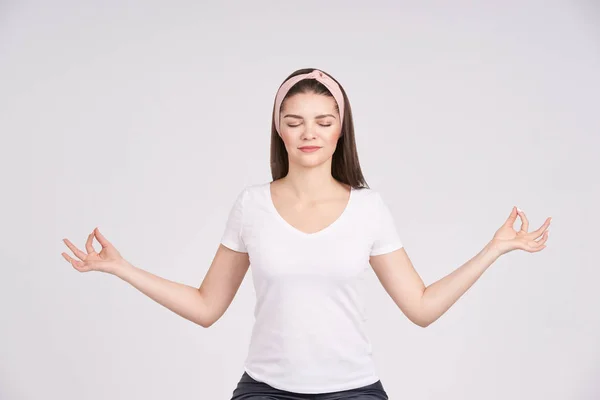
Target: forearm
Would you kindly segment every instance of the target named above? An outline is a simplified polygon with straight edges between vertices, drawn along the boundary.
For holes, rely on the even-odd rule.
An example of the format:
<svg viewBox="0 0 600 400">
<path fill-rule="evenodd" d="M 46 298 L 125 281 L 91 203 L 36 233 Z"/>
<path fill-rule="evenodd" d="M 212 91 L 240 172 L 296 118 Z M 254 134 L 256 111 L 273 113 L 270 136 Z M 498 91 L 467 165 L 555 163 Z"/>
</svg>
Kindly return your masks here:
<svg viewBox="0 0 600 400">
<path fill-rule="evenodd" d="M 129 263 L 125 263 L 122 267 L 115 270 L 112 274 L 127 282 L 150 298 L 168 309 L 185 318 L 201 326 L 208 326 L 206 319 L 207 314 L 206 304 L 203 299 L 200 292 L 197 288 L 168 280 L 136 267 Z"/>
<path fill-rule="evenodd" d="M 490 243 L 474 257 L 448 275 L 441 279 L 430 285 L 424 290 L 421 303 L 423 319 L 426 326 L 437 320 L 442 315 L 474 284 L 490 265 L 491 265 L 497 260 L 499 256 L 498 252 L 494 250 Z"/>
</svg>

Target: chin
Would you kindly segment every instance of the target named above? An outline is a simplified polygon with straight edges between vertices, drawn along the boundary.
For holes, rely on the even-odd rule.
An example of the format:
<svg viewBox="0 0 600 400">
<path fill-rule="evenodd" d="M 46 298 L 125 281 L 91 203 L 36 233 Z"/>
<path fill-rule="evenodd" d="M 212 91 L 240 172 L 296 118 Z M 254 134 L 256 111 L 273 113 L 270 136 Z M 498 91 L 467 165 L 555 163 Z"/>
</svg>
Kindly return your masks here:
<svg viewBox="0 0 600 400">
<path fill-rule="evenodd" d="M 294 159 L 294 163 L 303 167 L 316 167 L 323 164 L 328 160 L 326 159 L 314 159 L 310 160 L 304 159 L 296 159 L 295 161 Z"/>
</svg>

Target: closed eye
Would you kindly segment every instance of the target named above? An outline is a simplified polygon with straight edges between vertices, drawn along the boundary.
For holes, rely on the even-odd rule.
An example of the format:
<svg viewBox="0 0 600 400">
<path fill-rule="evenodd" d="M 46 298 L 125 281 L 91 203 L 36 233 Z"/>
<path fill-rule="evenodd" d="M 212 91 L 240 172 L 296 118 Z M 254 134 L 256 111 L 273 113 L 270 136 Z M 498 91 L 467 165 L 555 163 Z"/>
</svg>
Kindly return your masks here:
<svg viewBox="0 0 600 400">
<path fill-rule="evenodd" d="M 317 124 L 320 126 L 324 127 L 328 127 L 332 125 L 333 124 Z M 292 125 L 288 124 L 286 125 L 289 127 L 297 127 L 301 125 L 301 124 Z"/>
</svg>

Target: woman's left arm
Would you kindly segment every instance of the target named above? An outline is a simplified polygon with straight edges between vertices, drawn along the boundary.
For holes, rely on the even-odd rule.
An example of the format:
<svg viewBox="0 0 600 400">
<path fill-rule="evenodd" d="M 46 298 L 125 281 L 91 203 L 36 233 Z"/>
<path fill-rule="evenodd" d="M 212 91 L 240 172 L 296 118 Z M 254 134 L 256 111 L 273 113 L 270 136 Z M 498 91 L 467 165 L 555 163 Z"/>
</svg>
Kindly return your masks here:
<svg viewBox="0 0 600 400">
<path fill-rule="evenodd" d="M 399 249 L 393 252 L 371 257 L 370 262 L 378 278 L 389 295 L 407 317 L 414 323 L 422 327 L 426 327 L 436 320 L 442 315 L 474 284 L 487 268 L 491 265 L 502 255 L 517 249 L 533 253 L 543 250 L 548 237 L 551 218 L 547 218 L 543 225 L 533 232 L 528 232 L 529 224 L 525 214 L 514 206 L 506 221 L 495 234 L 491 241 L 474 257 L 445 277 L 426 287 L 413 266 L 404 248 Z M 521 229 L 517 232 L 513 227 L 517 217 L 521 218 Z"/>
</svg>

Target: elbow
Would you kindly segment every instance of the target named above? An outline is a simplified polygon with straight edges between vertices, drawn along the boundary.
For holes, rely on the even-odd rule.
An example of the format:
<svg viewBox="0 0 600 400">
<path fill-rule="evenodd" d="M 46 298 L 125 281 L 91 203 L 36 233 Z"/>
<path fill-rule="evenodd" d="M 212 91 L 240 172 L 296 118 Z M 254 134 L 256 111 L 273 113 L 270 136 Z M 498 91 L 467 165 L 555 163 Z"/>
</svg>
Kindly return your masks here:
<svg viewBox="0 0 600 400">
<path fill-rule="evenodd" d="M 195 321 L 196 324 L 203 328 L 207 328 L 211 326 L 213 324 L 207 324 L 206 322 L 200 321 Z"/>
<path fill-rule="evenodd" d="M 416 325 L 420 327 L 424 328 L 430 325 L 431 322 L 423 318 L 414 317 L 413 315 L 413 317 L 409 317 L 409 320 Z"/>
<path fill-rule="evenodd" d="M 417 310 L 415 310 L 413 322 L 420 327 L 425 328 L 429 326 L 436 318 L 431 318 L 431 314 L 424 303 L 424 298 L 422 295 L 420 306 Z"/>
<path fill-rule="evenodd" d="M 412 316 L 411 321 L 418 326 L 424 328 L 428 327 L 433 321 L 425 312 L 419 312 L 417 313 L 416 313 Z"/>
<path fill-rule="evenodd" d="M 421 327 L 425 328 L 432 324 L 434 322 L 440 317 L 438 316 L 434 316 L 436 317 L 430 317 L 422 318 L 415 322 L 415 323 Z"/>
<path fill-rule="evenodd" d="M 215 313 L 210 310 L 205 301 L 202 295 L 200 295 L 200 305 L 196 311 L 195 309 L 195 314 L 193 320 L 193 322 L 200 326 L 204 328 L 208 328 L 214 324 L 219 318 Z M 198 290 L 200 294 L 200 290 L 198 289 Z"/>
<path fill-rule="evenodd" d="M 204 328 L 208 328 L 212 326 L 216 321 L 217 318 L 212 317 L 207 313 L 203 312 L 195 316 L 192 320 L 194 323 Z"/>
<path fill-rule="evenodd" d="M 196 324 L 204 328 L 208 328 L 214 324 L 212 322 L 202 321 L 195 321 Z"/>
<path fill-rule="evenodd" d="M 424 328 L 428 327 L 431 323 L 431 321 L 424 320 L 420 319 L 413 319 L 412 322 L 416 325 L 420 327 Z"/>
<path fill-rule="evenodd" d="M 205 318 L 199 318 L 194 321 L 196 324 L 204 328 L 208 328 L 212 326 L 216 321 L 215 319 Z"/>
</svg>

